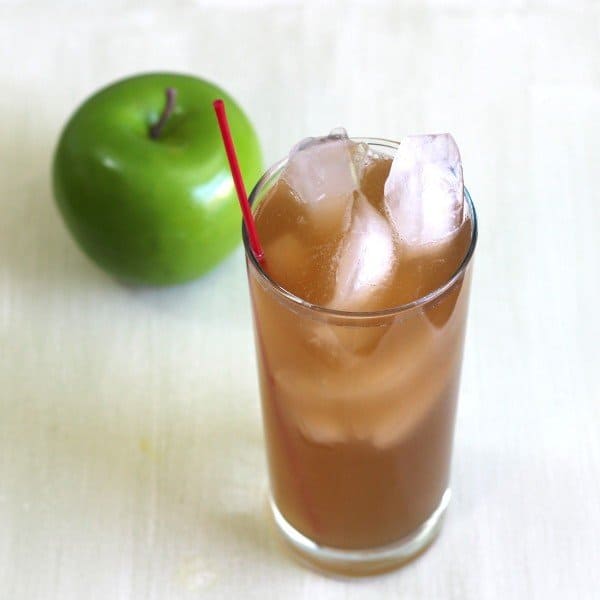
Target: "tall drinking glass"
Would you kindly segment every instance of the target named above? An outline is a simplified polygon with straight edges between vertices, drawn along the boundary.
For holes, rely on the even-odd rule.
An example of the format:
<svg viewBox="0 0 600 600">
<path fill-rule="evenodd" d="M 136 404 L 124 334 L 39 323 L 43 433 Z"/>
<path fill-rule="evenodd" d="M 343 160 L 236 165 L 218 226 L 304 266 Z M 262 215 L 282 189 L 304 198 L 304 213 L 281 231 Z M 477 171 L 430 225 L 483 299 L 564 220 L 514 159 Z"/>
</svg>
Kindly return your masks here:
<svg viewBox="0 0 600 600">
<path fill-rule="evenodd" d="M 455 416 L 459 386 L 473 256 L 477 238 L 476 213 L 469 194 L 465 190 L 465 212 L 471 222 L 469 247 L 457 270 L 439 288 L 407 304 L 375 312 L 345 312 L 314 305 L 280 287 L 254 258 L 244 230 L 248 276 L 253 312 L 258 368 L 274 520 L 285 541 L 298 555 L 322 568 L 358 574 L 391 569 L 419 553 L 435 538 L 450 498 L 449 476 Z M 286 159 L 269 168 L 249 197 L 255 212 L 283 171 Z M 386 140 L 364 139 L 376 153 L 392 156 L 398 144 Z"/>
</svg>

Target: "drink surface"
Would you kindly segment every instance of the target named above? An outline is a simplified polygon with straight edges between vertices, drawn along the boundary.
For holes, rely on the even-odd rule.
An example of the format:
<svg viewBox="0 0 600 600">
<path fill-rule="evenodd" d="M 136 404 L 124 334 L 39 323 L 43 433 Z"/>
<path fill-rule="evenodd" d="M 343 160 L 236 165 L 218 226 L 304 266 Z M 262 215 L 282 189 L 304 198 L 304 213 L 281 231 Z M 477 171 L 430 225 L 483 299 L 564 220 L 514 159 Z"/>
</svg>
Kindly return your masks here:
<svg viewBox="0 0 600 600">
<path fill-rule="evenodd" d="M 460 265 L 468 250 L 471 239 L 471 220 L 466 218 L 449 240 L 412 247 L 394 234 L 384 202 L 384 184 L 390 171 L 391 157 L 374 156 L 369 158 L 359 183 L 359 189 L 363 196 L 350 200 L 346 213 L 331 218 L 325 211 L 324 219 L 319 219 L 319 212 L 301 201 L 288 182 L 283 178 L 278 181 L 261 204 L 256 214 L 256 224 L 266 258 L 264 268 L 272 280 L 291 293 L 313 304 L 342 310 L 373 311 L 401 306 L 428 294 L 447 282 Z M 347 282 L 356 278 L 356 265 L 369 251 L 369 245 L 384 247 L 367 256 L 368 264 L 361 265 L 363 270 L 375 271 L 375 277 L 354 288 Z"/>
<path fill-rule="evenodd" d="M 254 311 L 259 376 L 273 498 L 284 517 L 294 527 L 317 544 L 346 549 L 369 548 L 392 543 L 414 532 L 438 506 L 447 487 L 469 289 L 470 267 L 444 293 L 424 305 L 372 320 L 338 320 L 295 307 L 261 279 L 254 265 L 249 262 L 249 279 Z M 353 184 L 332 186 L 336 193 L 317 193 L 318 204 L 312 205 L 299 196 L 294 174 L 284 173 L 264 195 L 254 215 L 265 256 L 264 271 L 280 286 L 309 303 L 342 311 L 365 312 L 397 307 L 422 297 L 444 285 L 460 267 L 473 237 L 470 215 L 462 215 L 450 235 L 443 235 L 430 243 L 412 244 L 402 237 L 383 192 L 392 162 L 390 157 L 360 151 L 360 168 L 353 171 Z"/>
</svg>

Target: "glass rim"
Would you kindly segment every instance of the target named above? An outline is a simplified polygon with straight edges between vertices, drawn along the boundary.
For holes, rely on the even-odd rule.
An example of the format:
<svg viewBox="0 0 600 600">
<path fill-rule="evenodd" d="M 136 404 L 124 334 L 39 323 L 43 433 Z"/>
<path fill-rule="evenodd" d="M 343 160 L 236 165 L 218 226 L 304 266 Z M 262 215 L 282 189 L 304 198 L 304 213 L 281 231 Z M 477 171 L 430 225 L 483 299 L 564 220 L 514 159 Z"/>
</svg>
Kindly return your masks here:
<svg viewBox="0 0 600 600">
<path fill-rule="evenodd" d="M 473 224 L 470 245 L 462 261 L 453 274 L 440 286 L 428 293 L 407 303 L 389 308 L 371 311 L 350 311 L 330 308 L 317 304 L 312 303 L 294 294 L 277 283 L 265 271 L 257 260 L 250 247 L 245 225 L 242 220 L 242 235 L 246 256 L 264 282 L 283 299 L 288 301 L 302 308 L 325 316 L 349 319 L 359 319 L 395 316 L 428 304 L 440 297 L 450 289 L 464 274 L 472 259 L 478 238 L 478 224 L 476 210 L 469 192 L 465 185 L 464 190 L 464 197 L 469 208 Z M 259 193 L 272 178 L 276 174 L 283 169 L 288 160 L 287 156 L 276 162 L 269 168 L 265 172 L 253 187 L 249 197 L 251 209 Z M 352 137 L 351 140 L 360 143 L 366 143 L 370 146 L 381 146 L 392 149 L 397 149 L 400 143 L 389 139 L 366 137 Z"/>
</svg>

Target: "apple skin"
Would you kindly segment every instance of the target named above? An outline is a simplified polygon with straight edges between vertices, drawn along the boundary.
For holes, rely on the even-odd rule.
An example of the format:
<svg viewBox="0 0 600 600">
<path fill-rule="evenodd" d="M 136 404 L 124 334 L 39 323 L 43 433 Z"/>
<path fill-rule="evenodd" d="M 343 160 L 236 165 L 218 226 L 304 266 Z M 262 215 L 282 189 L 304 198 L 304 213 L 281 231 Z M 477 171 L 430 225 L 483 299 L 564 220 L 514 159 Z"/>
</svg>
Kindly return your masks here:
<svg viewBox="0 0 600 600">
<path fill-rule="evenodd" d="M 192 280 L 216 265 L 240 242 L 241 215 L 212 102 L 218 98 L 224 99 L 231 129 L 246 186 L 249 191 L 262 173 L 263 165 L 259 142 L 250 122 L 236 102 L 220 88 L 204 80 L 183 74 L 149 73 L 124 79 L 100 90 L 84 102 L 71 117 L 61 134 L 53 159 L 53 186 L 55 199 L 67 226 L 83 251 L 100 266 L 120 279 L 136 284 L 169 285 Z M 165 105 L 165 93 L 168 86 L 176 90 L 176 105 L 159 137 L 153 140 L 148 129 L 158 121 Z"/>
</svg>

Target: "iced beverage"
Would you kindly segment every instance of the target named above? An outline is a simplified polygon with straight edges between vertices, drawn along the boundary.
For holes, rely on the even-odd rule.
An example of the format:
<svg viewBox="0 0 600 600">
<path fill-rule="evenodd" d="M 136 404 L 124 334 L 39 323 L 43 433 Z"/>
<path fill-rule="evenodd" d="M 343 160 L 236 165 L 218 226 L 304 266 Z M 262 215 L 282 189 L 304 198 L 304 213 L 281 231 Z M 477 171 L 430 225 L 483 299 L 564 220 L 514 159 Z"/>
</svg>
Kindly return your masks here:
<svg viewBox="0 0 600 600">
<path fill-rule="evenodd" d="M 440 140 L 441 148 L 410 148 L 410 139 L 406 143 L 407 160 L 400 156 L 397 143 L 349 140 L 342 132 L 327 137 L 303 142 L 265 175 L 252 193 L 253 211 L 266 258 L 259 264 L 248 249 L 247 258 L 273 508 L 276 522 L 287 541 L 305 557 L 327 568 L 364 572 L 390 568 L 421 550 L 434 538 L 449 498 L 449 469 L 470 282 L 470 261 L 476 241 L 475 213 L 468 195 L 463 195 L 461 166 Z"/>
</svg>

